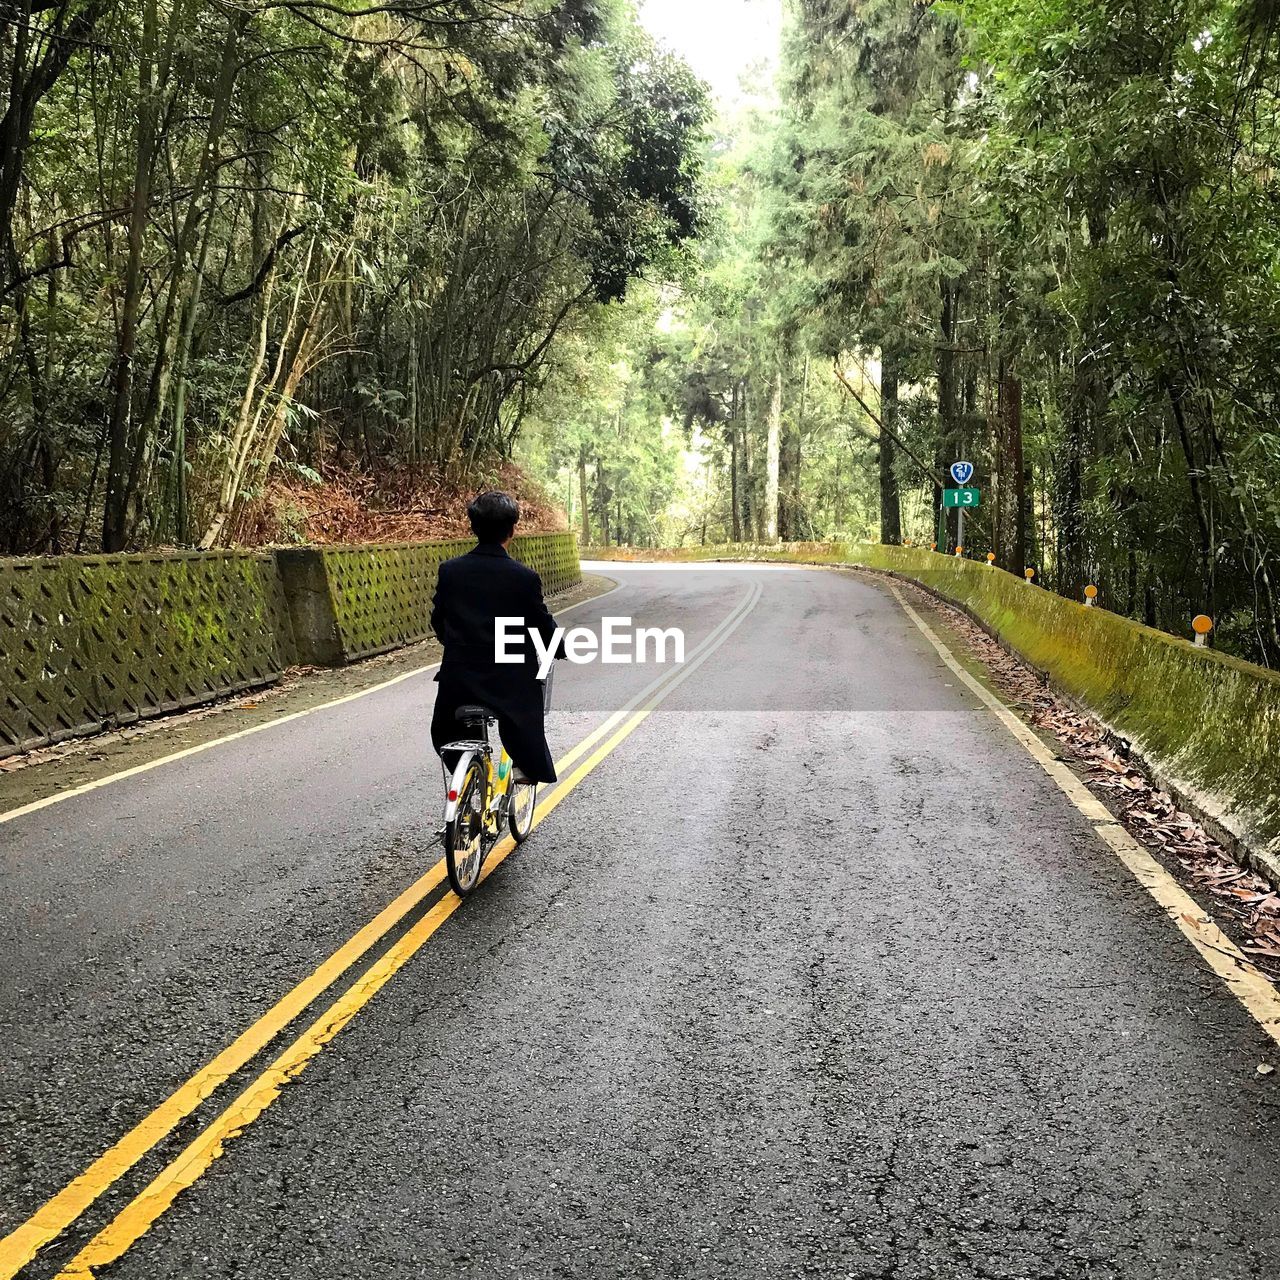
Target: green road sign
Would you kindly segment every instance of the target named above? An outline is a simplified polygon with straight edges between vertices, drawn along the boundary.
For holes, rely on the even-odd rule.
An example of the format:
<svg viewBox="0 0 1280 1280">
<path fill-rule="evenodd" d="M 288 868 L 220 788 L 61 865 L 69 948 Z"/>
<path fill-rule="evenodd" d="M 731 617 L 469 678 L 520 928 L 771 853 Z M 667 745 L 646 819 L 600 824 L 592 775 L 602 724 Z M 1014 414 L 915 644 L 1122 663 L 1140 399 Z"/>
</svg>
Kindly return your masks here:
<svg viewBox="0 0 1280 1280">
<path fill-rule="evenodd" d="M 964 488 L 944 490 L 944 507 L 949 508 L 978 508 L 981 504 L 981 490 L 975 487 L 968 487 Z"/>
</svg>

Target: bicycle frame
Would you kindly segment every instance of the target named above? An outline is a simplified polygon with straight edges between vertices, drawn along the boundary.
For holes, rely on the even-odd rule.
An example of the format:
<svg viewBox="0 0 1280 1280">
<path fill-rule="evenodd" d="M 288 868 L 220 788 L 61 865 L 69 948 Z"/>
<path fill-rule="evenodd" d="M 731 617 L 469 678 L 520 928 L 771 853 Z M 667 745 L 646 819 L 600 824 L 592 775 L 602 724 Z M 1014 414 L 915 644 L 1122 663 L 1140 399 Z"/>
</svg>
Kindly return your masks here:
<svg viewBox="0 0 1280 1280">
<path fill-rule="evenodd" d="M 445 750 L 459 753 L 458 761 L 449 779 L 444 817 L 446 824 L 456 819 L 460 795 L 469 768 L 478 756 L 484 758 L 488 785 L 489 803 L 508 794 L 512 776 L 512 763 L 505 749 L 501 749 L 497 768 L 495 769 L 492 748 L 488 741 L 466 740 L 446 745 Z"/>
<path fill-rule="evenodd" d="M 446 824 L 457 817 L 459 798 L 468 770 L 477 756 L 489 755 L 490 749 L 488 743 L 473 741 L 463 741 L 447 745 L 443 750 L 459 752 L 458 761 L 447 783 L 447 796 L 444 816 Z"/>
</svg>

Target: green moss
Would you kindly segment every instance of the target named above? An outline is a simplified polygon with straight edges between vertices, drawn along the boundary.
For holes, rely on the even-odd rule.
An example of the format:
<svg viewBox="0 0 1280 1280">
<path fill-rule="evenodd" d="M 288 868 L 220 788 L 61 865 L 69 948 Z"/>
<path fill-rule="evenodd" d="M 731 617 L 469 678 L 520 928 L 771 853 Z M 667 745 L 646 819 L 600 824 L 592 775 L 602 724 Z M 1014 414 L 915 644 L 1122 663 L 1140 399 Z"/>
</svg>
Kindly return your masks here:
<svg viewBox="0 0 1280 1280">
<path fill-rule="evenodd" d="M 321 548 L 341 650 L 347 661 L 387 651 L 425 638 L 429 633 L 429 617 L 438 568 L 443 561 L 468 551 L 474 544 L 471 540 Z M 576 545 L 571 533 L 521 536 L 513 540 L 510 553 L 539 572 L 547 593 L 563 590 L 581 579 Z"/>
<path fill-rule="evenodd" d="M 296 649 L 282 580 L 274 555 L 265 551 L 96 556 L 0 561 L 0 755 L 205 701 L 235 689 L 271 683 L 295 659 Z M 374 547 L 324 548 L 321 553 L 342 651 L 348 659 L 393 648 L 426 635 L 438 564 L 471 548 L 469 540 Z M 581 580 L 574 537 L 566 533 L 516 538 L 512 552 L 541 573 L 546 591 L 557 592 Z"/>
<path fill-rule="evenodd" d="M 1089 707 L 1170 778 L 1216 800 L 1217 817 L 1249 844 L 1273 849 L 1280 844 L 1280 676 L 1110 613 L 1061 598 L 994 568 L 915 549 L 859 546 L 850 558 L 855 562 L 909 576 L 966 607 L 1026 659 L 1049 674 L 1060 687 Z"/>
<path fill-rule="evenodd" d="M 0 650 L 5 696 L 0 705 L 0 754 L 203 702 L 231 690 L 271 683 L 292 659 L 291 631 L 272 557 L 264 553 L 166 554 L 0 560 Z"/>
</svg>

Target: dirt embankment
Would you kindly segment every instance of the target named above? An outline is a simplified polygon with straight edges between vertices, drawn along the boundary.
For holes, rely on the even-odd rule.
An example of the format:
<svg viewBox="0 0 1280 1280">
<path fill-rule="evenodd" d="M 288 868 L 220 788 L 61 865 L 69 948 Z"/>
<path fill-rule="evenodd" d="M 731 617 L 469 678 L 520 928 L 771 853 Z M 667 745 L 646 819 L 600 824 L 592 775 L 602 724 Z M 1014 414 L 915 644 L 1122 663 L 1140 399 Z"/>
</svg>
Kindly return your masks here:
<svg viewBox="0 0 1280 1280">
<path fill-rule="evenodd" d="M 467 482 L 446 478 L 433 468 L 406 467 L 380 474 L 330 468 L 312 478 L 297 475 L 273 478 L 262 502 L 245 528 L 242 545 L 393 543 L 470 536 L 465 507 L 472 497 L 487 489 L 502 489 L 516 497 L 522 508 L 521 533 L 562 531 L 568 527 L 565 515 L 538 484 L 511 462 L 498 464 Z"/>
</svg>

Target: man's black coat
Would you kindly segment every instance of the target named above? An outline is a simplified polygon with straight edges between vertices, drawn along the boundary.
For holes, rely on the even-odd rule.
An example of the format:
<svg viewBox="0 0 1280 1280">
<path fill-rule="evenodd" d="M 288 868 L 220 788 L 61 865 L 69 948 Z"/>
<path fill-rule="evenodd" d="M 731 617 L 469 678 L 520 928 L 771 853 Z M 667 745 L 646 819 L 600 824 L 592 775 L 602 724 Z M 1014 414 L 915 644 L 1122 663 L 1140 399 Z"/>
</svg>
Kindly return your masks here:
<svg viewBox="0 0 1280 1280">
<path fill-rule="evenodd" d="M 539 575 L 508 555 L 502 545 L 480 542 L 471 552 L 440 565 L 430 625 L 444 647 L 431 733 L 436 750 L 466 734 L 454 716 L 460 705 L 482 704 L 497 714 L 501 741 L 517 767 L 531 780 L 550 783 L 557 778 L 545 736 L 543 690 L 537 679 L 538 659 L 527 631 L 535 629 L 549 648 L 557 625 L 544 603 Z M 495 657 L 495 619 L 517 618 L 524 645 L 509 644 L 509 653 L 524 652 L 521 664 L 499 664 Z"/>
</svg>

